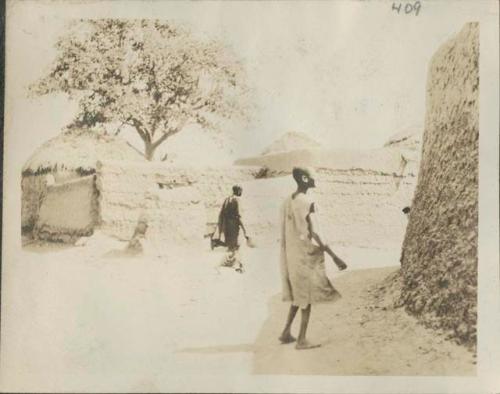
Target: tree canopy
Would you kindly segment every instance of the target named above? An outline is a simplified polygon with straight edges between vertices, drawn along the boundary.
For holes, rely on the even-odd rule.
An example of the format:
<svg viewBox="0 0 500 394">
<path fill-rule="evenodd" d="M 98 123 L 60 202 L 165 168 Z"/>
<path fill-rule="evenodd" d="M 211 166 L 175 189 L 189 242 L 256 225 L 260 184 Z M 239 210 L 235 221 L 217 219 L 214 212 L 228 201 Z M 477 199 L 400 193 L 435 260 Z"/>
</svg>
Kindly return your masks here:
<svg viewBox="0 0 500 394">
<path fill-rule="evenodd" d="M 216 40 L 196 38 L 189 30 L 179 25 L 157 20 L 138 20 L 101 19 L 97 20 L 79 20 L 72 24 L 67 31 L 56 43 L 57 55 L 48 73 L 29 88 L 36 96 L 59 92 L 65 93 L 79 102 L 79 111 L 74 120 L 74 125 L 91 127 L 99 123 L 116 123 L 133 127 L 144 143 L 144 156 L 151 161 L 157 147 L 171 136 L 183 130 L 187 124 L 196 123 L 207 129 L 215 130 L 219 120 L 245 115 L 245 99 L 246 89 L 243 66 L 229 49 Z"/>
</svg>

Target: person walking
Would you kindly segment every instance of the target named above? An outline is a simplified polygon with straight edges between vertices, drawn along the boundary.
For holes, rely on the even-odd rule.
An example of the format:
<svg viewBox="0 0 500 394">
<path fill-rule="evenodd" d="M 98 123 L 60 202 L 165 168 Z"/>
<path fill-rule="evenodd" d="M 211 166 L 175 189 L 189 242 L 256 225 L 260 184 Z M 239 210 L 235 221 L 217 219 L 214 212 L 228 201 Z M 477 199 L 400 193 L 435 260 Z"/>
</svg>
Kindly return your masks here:
<svg viewBox="0 0 500 394">
<path fill-rule="evenodd" d="M 283 287 L 283 301 L 291 302 L 291 304 L 284 328 L 279 338 L 280 342 L 284 344 L 296 341 L 296 350 L 309 349 L 321 346 L 311 343 L 306 339 L 306 335 L 311 312 L 311 305 L 316 303 L 333 302 L 341 297 L 340 293 L 334 288 L 326 275 L 325 268 L 325 252 L 331 257 L 340 270 L 346 269 L 347 265 L 337 256 L 333 252 L 319 232 L 316 220 L 316 207 L 314 202 L 307 193 L 309 189 L 315 187 L 315 179 L 312 171 L 304 168 L 294 168 L 292 175 L 297 184 L 297 190 L 285 200 L 282 209 L 281 218 L 282 228 L 280 261 Z M 298 339 L 292 336 L 291 327 L 298 310 L 301 309 L 301 321 Z"/>
<path fill-rule="evenodd" d="M 239 241 L 240 227 L 243 231 L 244 235 L 247 240 L 250 238 L 247 235 L 245 227 L 243 223 L 240 211 L 240 198 L 243 191 L 242 187 L 238 185 L 234 185 L 232 189 L 232 195 L 226 198 L 223 203 L 219 215 L 218 224 L 219 238 L 223 235 L 224 239 L 221 243 L 227 247 L 227 252 L 224 257 L 221 266 L 232 267 L 239 273 L 243 273 L 243 266 L 239 254 Z"/>
</svg>

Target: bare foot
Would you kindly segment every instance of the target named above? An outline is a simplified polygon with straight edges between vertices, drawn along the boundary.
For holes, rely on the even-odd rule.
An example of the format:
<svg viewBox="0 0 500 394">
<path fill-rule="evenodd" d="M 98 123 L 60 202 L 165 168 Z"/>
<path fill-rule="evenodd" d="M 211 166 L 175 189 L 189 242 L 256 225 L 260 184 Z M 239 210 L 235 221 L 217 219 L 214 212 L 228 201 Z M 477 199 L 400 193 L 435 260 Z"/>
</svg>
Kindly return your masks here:
<svg viewBox="0 0 500 394">
<path fill-rule="evenodd" d="M 281 344 L 288 344 L 296 341 L 296 338 L 294 337 L 290 334 L 286 335 L 281 335 L 279 338 Z"/>
<path fill-rule="evenodd" d="M 296 346 L 294 347 L 298 350 L 303 350 L 317 348 L 321 346 L 321 344 L 313 344 L 309 342 L 307 340 L 302 342 L 297 342 Z"/>
</svg>

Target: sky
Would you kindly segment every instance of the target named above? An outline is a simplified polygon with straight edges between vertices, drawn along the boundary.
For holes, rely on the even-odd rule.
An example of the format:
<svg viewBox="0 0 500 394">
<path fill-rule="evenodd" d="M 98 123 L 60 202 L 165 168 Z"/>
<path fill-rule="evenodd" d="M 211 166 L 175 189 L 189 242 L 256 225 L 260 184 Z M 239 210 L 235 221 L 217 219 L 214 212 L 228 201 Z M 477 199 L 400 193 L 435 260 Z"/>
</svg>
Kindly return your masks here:
<svg viewBox="0 0 500 394">
<path fill-rule="evenodd" d="M 228 2 L 206 1 L 179 2 L 171 1 L 38 1 L 10 1 L 7 6 L 6 65 L 6 138 L 13 138 L 19 146 L 19 160 L 26 160 L 39 145 L 58 134 L 74 115 L 77 107 L 62 95 L 30 99 L 26 95 L 26 87 L 46 71 L 55 55 L 54 44 L 72 18 L 155 18 L 176 21 L 188 25 L 193 32 L 225 41 L 244 62 L 256 106 L 249 125 L 230 124 L 218 139 L 224 141 L 224 150 L 217 150 L 210 136 L 195 129 L 187 130 L 167 141 L 162 150 L 176 149 L 197 156 L 226 156 L 231 159 L 259 154 L 268 145 L 287 131 L 300 131 L 333 149 L 368 149 L 382 146 L 390 136 L 405 129 L 423 127 L 425 114 L 425 91 L 427 70 L 430 59 L 439 46 L 460 30 L 464 23 L 494 17 L 498 6 L 492 1 L 423 1 L 419 15 L 398 13 L 392 9 L 392 2 L 378 1 L 272 1 Z M 124 137 L 137 144 L 136 136 L 126 132 Z"/>
</svg>

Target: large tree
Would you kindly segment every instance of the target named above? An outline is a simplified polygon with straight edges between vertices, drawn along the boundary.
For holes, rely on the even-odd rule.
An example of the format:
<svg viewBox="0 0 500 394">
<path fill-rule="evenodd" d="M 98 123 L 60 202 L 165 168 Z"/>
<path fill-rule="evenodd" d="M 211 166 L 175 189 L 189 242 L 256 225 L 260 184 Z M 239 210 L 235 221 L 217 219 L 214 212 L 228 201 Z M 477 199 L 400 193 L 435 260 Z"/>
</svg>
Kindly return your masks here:
<svg viewBox="0 0 500 394">
<path fill-rule="evenodd" d="M 155 20 L 136 20 L 101 19 L 75 21 L 56 44 L 57 56 L 48 73 L 29 88 L 35 95 L 42 95 L 62 91 L 79 102 L 79 111 L 74 120 L 75 125 L 91 127 L 99 123 L 108 123 L 132 126 L 144 142 L 144 155 L 149 161 L 153 158 L 155 150 L 171 136 L 182 131 L 187 124 L 196 123 L 207 129 L 215 129 L 219 120 L 245 114 L 243 102 L 246 90 L 242 66 L 227 47 L 214 40 L 196 38 L 187 28 L 167 22 Z"/>
</svg>

